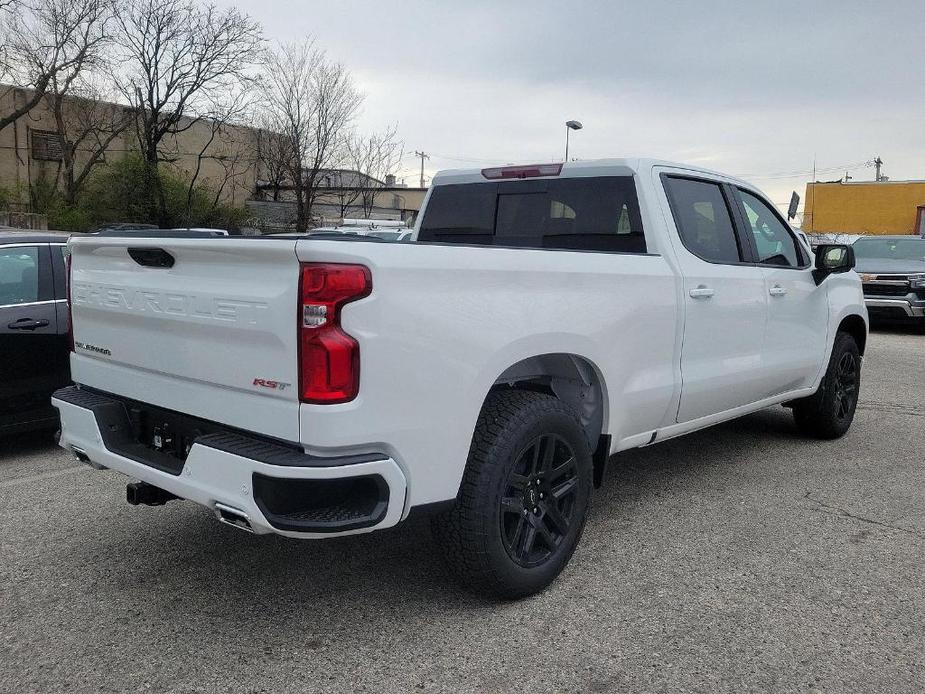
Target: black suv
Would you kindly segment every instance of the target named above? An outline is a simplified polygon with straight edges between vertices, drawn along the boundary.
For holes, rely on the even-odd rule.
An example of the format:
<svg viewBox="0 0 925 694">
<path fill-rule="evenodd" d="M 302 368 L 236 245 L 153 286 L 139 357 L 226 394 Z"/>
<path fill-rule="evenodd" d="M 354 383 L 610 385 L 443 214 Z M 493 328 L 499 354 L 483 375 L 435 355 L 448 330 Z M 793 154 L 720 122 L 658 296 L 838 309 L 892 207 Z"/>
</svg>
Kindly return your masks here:
<svg viewBox="0 0 925 694">
<path fill-rule="evenodd" d="M 70 383 L 69 362 L 68 318 L 64 253 L 67 236 L 63 234 L 21 231 L 0 231 L 0 435 L 29 429 L 56 428 L 58 420 L 57 413 L 50 403 L 51 392 Z"/>
<path fill-rule="evenodd" d="M 910 236 L 870 236 L 859 239 L 853 245 L 856 258 L 856 270 L 861 276 L 866 304 L 871 317 L 914 319 L 925 326 L 925 238 Z"/>
</svg>

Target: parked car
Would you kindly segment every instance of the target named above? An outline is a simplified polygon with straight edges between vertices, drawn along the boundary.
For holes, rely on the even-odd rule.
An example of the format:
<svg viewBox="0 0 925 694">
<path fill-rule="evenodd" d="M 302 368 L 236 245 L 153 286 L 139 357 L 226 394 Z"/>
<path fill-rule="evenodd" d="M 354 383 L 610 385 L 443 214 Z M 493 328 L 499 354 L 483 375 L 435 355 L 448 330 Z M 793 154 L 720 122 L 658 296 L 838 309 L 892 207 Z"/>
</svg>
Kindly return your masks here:
<svg viewBox="0 0 925 694">
<path fill-rule="evenodd" d="M 872 317 L 914 320 L 925 327 L 925 237 L 907 235 L 903 236 L 868 236 L 854 242 L 853 247 L 857 260 L 857 268 L 863 283 L 865 302 Z"/>
<path fill-rule="evenodd" d="M 91 231 L 96 232 L 103 232 L 122 231 L 135 232 L 145 230 L 156 230 L 160 228 L 155 224 L 127 222 L 123 222 L 121 223 L 110 223 L 102 225 Z"/>
<path fill-rule="evenodd" d="M 102 228 L 92 232 L 92 235 L 114 237 L 161 238 L 176 238 L 180 237 L 191 238 L 203 238 L 229 236 L 228 230 L 205 228 L 178 228 L 164 229 L 149 225 L 140 225 L 136 226 L 126 225 L 117 225 L 113 227 Z"/>
<path fill-rule="evenodd" d="M 832 439 L 845 434 L 855 415 L 868 318 L 849 246 L 819 247 L 814 262 L 774 206 L 749 183 L 709 171 L 648 160 L 608 160 L 439 173 L 428 194 L 413 244 L 398 244 L 354 236 L 189 240 L 83 237 L 71 241 L 75 385 L 53 396 L 63 420 L 61 445 L 86 462 L 140 479 L 127 489 L 132 503 L 158 504 L 179 497 L 210 507 L 220 520 L 252 532 L 318 538 L 386 529 L 413 515 L 430 513 L 437 546 L 460 579 L 475 590 L 512 599 L 546 587 L 566 565 L 581 536 L 592 494 L 611 454 L 662 441 L 774 405 L 790 404 L 801 432 Z"/>
<path fill-rule="evenodd" d="M 409 229 L 378 229 L 376 230 L 368 231 L 363 235 L 381 239 L 387 241 L 403 242 L 410 241 L 413 232 Z"/>
<path fill-rule="evenodd" d="M 180 227 L 178 228 L 173 228 L 172 231 L 185 232 L 196 232 L 205 233 L 216 236 L 228 236 L 229 232 L 225 229 L 198 227 Z"/>
<path fill-rule="evenodd" d="M 313 236 L 336 233 L 347 235 L 352 235 L 372 237 L 387 241 L 405 242 L 411 240 L 412 230 L 407 227 L 404 222 L 389 220 L 344 219 L 339 221 L 341 223 L 317 227 L 307 233 Z"/>
<path fill-rule="evenodd" d="M 807 235 L 812 248 L 814 249 L 819 245 L 842 244 L 850 245 L 862 238 L 866 235 L 854 233 L 816 233 Z"/>
<path fill-rule="evenodd" d="M 26 430 L 57 427 L 57 412 L 51 405 L 51 393 L 70 382 L 69 366 L 68 323 L 64 253 L 68 235 L 27 231 L 1 231 L 0 236 L 0 435 Z"/>
</svg>

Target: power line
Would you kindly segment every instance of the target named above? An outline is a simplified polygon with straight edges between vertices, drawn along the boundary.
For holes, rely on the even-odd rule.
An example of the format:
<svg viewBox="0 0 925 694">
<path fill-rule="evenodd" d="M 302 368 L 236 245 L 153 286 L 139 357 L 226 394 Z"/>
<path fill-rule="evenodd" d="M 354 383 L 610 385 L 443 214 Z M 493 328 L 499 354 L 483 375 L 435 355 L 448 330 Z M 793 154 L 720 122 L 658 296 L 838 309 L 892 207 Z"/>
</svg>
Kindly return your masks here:
<svg viewBox="0 0 925 694">
<path fill-rule="evenodd" d="M 795 178 L 817 174 L 833 173 L 860 168 L 868 168 L 875 165 L 874 160 L 867 160 L 865 161 L 822 168 L 817 168 L 812 170 L 781 172 L 766 174 L 734 174 L 739 178 L 747 178 L 765 180 Z"/>
<path fill-rule="evenodd" d="M 422 151 L 415 151 L 414 155 L 421 158 L 420 179 L 420 188 L 424 188 L 424 171 L 425 159 L 430 159 L 429 155 Z"/>
</svg>

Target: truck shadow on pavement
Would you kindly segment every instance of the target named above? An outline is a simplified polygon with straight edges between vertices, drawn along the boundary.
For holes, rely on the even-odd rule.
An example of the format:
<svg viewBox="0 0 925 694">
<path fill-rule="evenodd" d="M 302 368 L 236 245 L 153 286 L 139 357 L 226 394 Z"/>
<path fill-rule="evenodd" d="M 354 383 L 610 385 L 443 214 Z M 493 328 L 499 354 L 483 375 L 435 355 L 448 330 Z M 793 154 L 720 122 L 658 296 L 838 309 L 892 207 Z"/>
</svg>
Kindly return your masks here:
<svg viewBox="0 0 925 694">
<path fill-rule="evenodd" d="M 21 455 L 25 456 L 45 452 L 54 452 L 58 450 L 54 432 L 49 430 L 42 430 L 38 431 L 28 432 L 0 436 L 0 463 L 6 458 Z"/>
<path fill-rule="evenodd" d="M 114 491 L 111 508 L 102 509 L 99 523 L 74 535 L 71 546 L 59 549 L 73 568 L 72 579 L 93 587 L 100 599 L 125 601 L 129 616 L 133 609 L 163 623 L 187 619 L 191 610 L 232 627 L 239 624 L 257 638 L 274 638 L 300 624 L 307 642 L 314 629 L 322 630 L 330 639 L 344 611 L 374 615 L 383 610 L 404 612 L 413 621 L 419 603 L 442 605 L 442 612 L 457 609 L 497 609 L 497 604 L 471 596 L 457 587 L 444 571 L 426 519 L 411 521 L 393 529 L 365 535 L 319 541 L 303 541 L 273 536 L 254 536 L 217 523 L 208 511 L 192 504 L 174 502 L 160 508 L 128 507 Z M 787 410 L 778 407 L 666 443 L 619 454 L 611 459 L 610 475 L 597 494 L 582 544 L 586 546 L 600 541 L 600 522 L 633 523 L 633 507 L 624 503 L 628 495 L 653 493 L 661 485 L 685 486 L 695 479 L 722 479 L 731 467 L 745 464 L 772 443 L 800 441 Z M 280 633 L 281 622 L 290 625 Z"/>
</svg>

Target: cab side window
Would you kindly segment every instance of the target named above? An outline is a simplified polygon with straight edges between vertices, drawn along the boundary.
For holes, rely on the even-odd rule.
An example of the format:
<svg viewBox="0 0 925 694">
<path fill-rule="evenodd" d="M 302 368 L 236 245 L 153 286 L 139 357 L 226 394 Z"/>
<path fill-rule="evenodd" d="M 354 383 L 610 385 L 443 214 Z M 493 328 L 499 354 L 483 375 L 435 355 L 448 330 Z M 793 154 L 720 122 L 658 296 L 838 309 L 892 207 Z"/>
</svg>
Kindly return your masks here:
<svg viewBox="0 0 925 694">
<path fill-rule="evenodd" d="M 684 178 L 664 177 L 665 186 L 674 219 L 683 244 L 691 253 L 708 262 L 726 264 L 742 263 L 743 257 L 733 225 L 732 218 L 720 185 L 715 183 Z"/>
<path fill-rule="evenodd" d="M 796 238 L 763 200 L 739 188 L 738 193 L 749 229 L 754 239 L 758 263 L 786 267 L 800 267 L 802 263 L 802 256 L 798 248 Z"/>
<path fill-rule="evenodd" d="M 16 305 L 35 302 L 39 300 L 39 248 L 35 246 L 16 246 L 7 248 L 0 247 L 0 306 Z"/>
</svg>

